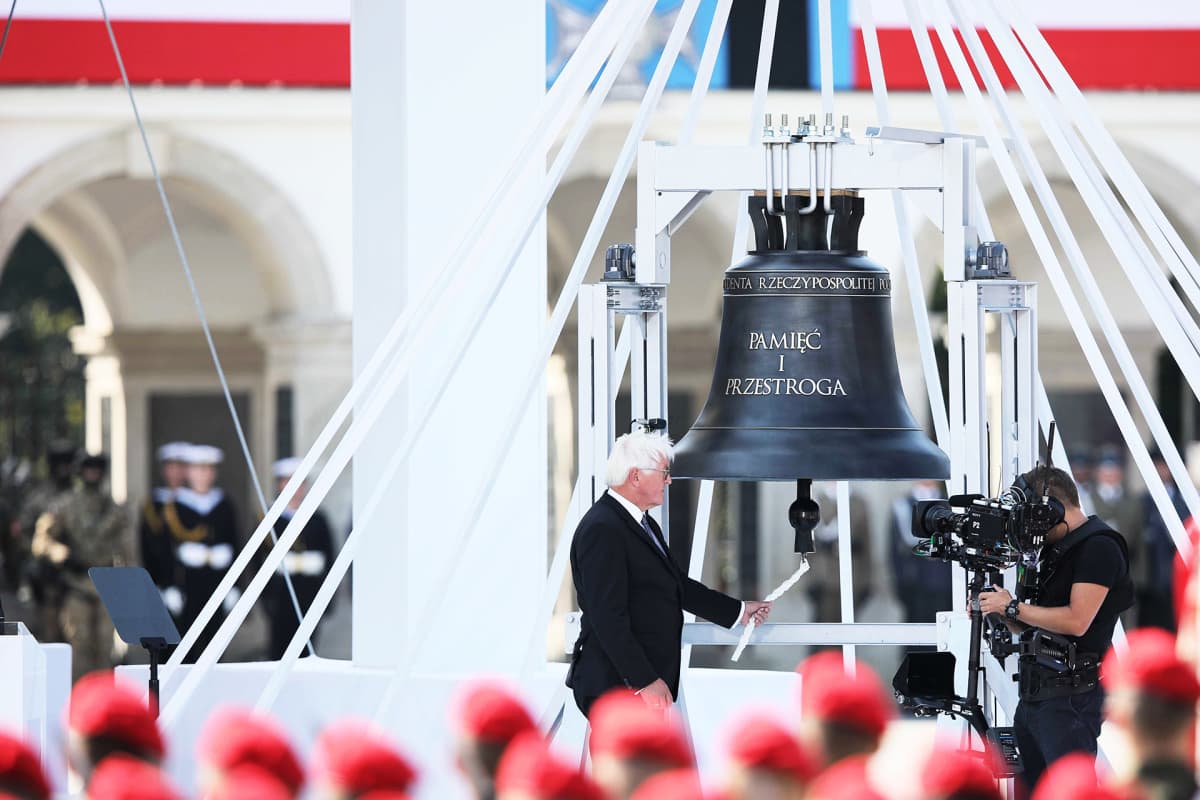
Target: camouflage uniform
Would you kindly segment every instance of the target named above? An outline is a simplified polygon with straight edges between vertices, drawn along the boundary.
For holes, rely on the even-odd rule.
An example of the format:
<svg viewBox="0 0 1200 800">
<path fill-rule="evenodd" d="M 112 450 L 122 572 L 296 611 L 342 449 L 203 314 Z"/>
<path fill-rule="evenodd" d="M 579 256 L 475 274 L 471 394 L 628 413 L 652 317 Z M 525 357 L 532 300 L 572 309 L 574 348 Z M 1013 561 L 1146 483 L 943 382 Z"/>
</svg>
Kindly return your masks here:
<svg viewBox="0 0 1200 800">
<path fill-rule="evenodd" d="M 113 501 L 107 491 L 81 486 L 69 495 L 58 500 L 38 519 L 32 548 L 35 556 L 46 559 L 58 568 L 65 591 L 59 619 L 65 638 L 72 646 L 72 670 L 74 679 L 94 670 L 112 668 L 113 626 L 87 573 L 89 567 L 132 565 L 132 530 L 125 508 Z"/>
<path fill-rule="evenodd" d="M 40 482 L 24 495 L 18 520 L 21 550 L 32 557 L 24 557 L 26 576 L 33 593 L 33 597 L 37 612 L 35 635 L 43 642 L 62 641 L 63 635 L 59 621 L 64 590 L 58 570 L 43 558 L 34 553 L 30 553 L 31 544 L 34 539 L 38 520 L 51 506 L 72 494 L 72 485 L 61 486 L 51 479 Z"/>
</svg>

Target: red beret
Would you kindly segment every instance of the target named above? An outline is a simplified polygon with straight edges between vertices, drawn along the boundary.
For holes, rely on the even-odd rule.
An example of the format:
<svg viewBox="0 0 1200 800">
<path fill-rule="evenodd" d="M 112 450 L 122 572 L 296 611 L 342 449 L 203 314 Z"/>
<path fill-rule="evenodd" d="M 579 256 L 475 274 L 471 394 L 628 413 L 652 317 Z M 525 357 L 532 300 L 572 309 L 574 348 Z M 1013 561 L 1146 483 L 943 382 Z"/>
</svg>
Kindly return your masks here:
<svg viewBox="0 0 1200 800">
<path fill-rule="evenodd" d="M 881 736 L 895 713 L 895 704 L 872 669 L 860 662 L 856 664 L 855 674 L 851 677 L 844 669 L 841 652 L 825 651 L 809 657 L 797 669 L 801 677 L 801 716 L 811 715 L 819 720 L 838 723 L 859 729 L 876 737 Z"/>
<path fill-rule="evenodd" d="M 1031 800 L 1060 800 L 1060 798 L 1088 798 L 1088 800 L 1122 800 L 1127 796 L 1113 788 L 1099 785 L 1095 769 L 1095 755 L 1079 752 L 1064 756 L 1051 763 L 1038 782 L 1031 796 Z"/>
<path fill-rule="evenodd" d="M 867 772 L 868 757 L 864 755 L 846 757 L 824 770 L 812 784 L 806 796 L 809 800 L 884 800 L 883 796 L 871 786 Z"/>
<path fill-rule="evenodd" d="M 74 684 L 69 700 L 68 727 L 85 738 L 104 737 L 115 740 L 125 745 L 131 750 L 160 760 L 165 755 L 165 744 L 158 727 L 157 720 L 143 700 L 140 692 L 116 680 L 112 671 L 87 674 Z"/>
<path fill-rule="evenodd" d="M 498 766 L 496 781 L 497 793 L 512 791 L 528 793 L 534 797 L 558 800 L 604 800 L 605 795 L 602 789 L 587 776 L 574 767 L 554 755 L 545 741 L 538 733 L 527 732 L 519 735 L 506 749 Z"/>
<path fill-rule="evenodd" d="M 1132 688 L 1182 702 L 1195 703 L 1200 697 L 1200 683 L 1197 679 L 1194 668 L 1176 655 L 1175 637 L 1164 630 L 1153 628 L 1143 628 L 1129 633 L 1127 637 L 1127 652 L 1119 657 L 1114 646 L 1102 662 L 1101 676 L 1105 687 L 1110 692 L 1120 688 Z"/>
<path fill-rule="evenodd" d="M 28 794 L 36 800 L 48 800 L 51 796 L 52 790 L 43 770 L 37 752 L 28 744 L 16 736 L 0 731 L 0 782 Z"/>
<path fill-rule="evenodd" d="M 244 762 L 223 772 L 213 789 L 205 795 L 206 800 L 244 800 L 249 797 L 258 800 L 292 800 L 296 795 L 296 791 L 278 777 L 260 766 Z"/>
<path fill-rule="evenodd" d="M 978 751 L 939 749 L 933 752 L 927 761 L 922 776 L 922 783 L 926 795 L 933 797 L 970 797 L 976 800 L 987 798 L 1002 799 L 993 774 L 990 754 Z"/>
<path fill-rule="evenodd" d="M 809 783 L 818 773 L 818 768 L 789 730 L 771 718 L 763 716 L 754 716 L 746 719 L 734 728 L 730 741 L 730 754 L 734 762 L 748 767 L 759 768 L 786 773 L 802 783 Z"/>
<path fill-rule="evenodd" d="M 283 730 L 269 719 L 242 709 L 225 708 L 212 715 L 202 729 L 197 745 L 199 760 L 223 773 L 239 766 L 252 765 L 264 770 L 283 782 L 293 794 L 298 793 L 304 782 L 304 770 Z"/>
<path fill-rule="evenodd" d="M 322 733 L 317 742 L 314 760 L 315 768 L 327 783 L 354 794 L 385 789 L 406 792 L 413 784 L 417 775 L 415 768 L 397 749 L 364 723 L 345 721 L 330 726 Z"/>
<path fill-rule="evenodd" d="M 630 800 L 705 800 L 709 797 L 703 793 L 698 775 L 693 769 L 684 769 L 670 770 L 658 773 L 645 780 L 631 795 Z"/>
<path fill-rule="evenodd" d="M 482 741 L 498 743 L 510 742 L 518 733 L 536 729 L 536 724 L 523 703 L 514 694 L 498 684 L 489 682 L 475 682 L 467 688 L 458 701 L 458 716 L 463 732 Z"/>
<path fill-rule="evenodd" d="M 118 754 L 104 759 L 94 770 L 88 784 L 86 794 L 89 800 L 182 800 L 180 796 L 157 767 L 130 756 Z"/>
<path fill-rule="evenodd" d="M 608 692 L 594 703 L 589 715 L 591 730 L 590 747 L 593 755 L 608 755 L 618 758 L 645 758 L 679 767 L 693 767 L 694 758 L 681 726 L 673 715 L 651 709 L 638 697 L 628 690 L 620 689 Z"/>
</svg>

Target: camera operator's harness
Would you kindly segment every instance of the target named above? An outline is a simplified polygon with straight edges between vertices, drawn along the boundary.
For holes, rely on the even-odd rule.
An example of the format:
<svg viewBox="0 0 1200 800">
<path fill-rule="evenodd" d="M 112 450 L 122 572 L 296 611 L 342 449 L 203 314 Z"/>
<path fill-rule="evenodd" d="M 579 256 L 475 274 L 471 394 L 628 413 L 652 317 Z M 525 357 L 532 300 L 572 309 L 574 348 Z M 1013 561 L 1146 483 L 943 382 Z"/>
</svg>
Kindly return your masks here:
<svg viewBox="0 0 1200 800">
<path fill-rule="evenodd" d="M 1041 700 L 1084 693 L 1095 689 L 1099 682 L 1099 665 L 1102 654 L 1078 651 L 1076 642 L 1070 638 L 1035 628 L 1031 628 L 1021 633 L 1018 643 L 1008 645 L 1009 653 L 1016 652 L 1019 658 L 1017 679 L 1020 700 Z M 1045 573 L 1039 581 L 1036 576 L 1031 584 L 1022 580 L 1020 586 L 1033 590 L 1022 599 L 1036 604 L 1039 585 L 1049 583 L 1070 554 L 1085 542 L 1097 536 L 1109 538 L 1119 546 L 1126 564 L 1130 561 L 1125 539 L 1100 520 L 1093 518 L 1069 533 L 1060 541 L 1046 547 L 1043 552 L 1042 567 Z M 1118 597 L 1119 612 L 1129 608 L 1133 602 L 1132 592 L 1125 589 L 1126 596 Z M 993 643 L 993 652 L 1001 661 L 1003 657 Z M 1121 591 L 1116 587 L 1109 591 Z"/>
</svg>

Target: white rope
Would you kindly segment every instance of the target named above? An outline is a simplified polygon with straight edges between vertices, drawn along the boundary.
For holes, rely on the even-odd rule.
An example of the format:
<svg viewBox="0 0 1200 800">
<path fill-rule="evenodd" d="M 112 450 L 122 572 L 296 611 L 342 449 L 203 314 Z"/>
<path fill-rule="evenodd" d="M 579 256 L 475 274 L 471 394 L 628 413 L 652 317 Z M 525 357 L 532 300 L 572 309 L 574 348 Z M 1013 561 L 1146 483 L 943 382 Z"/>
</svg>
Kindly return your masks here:
<svg viewBox="0 0 1200 800">
<path fill-rule="evenodd" d="M 1000 110 L 1018 153 L 1089 303 L 1096 314 L 1126 381 L 1188 507 L 1190 515 L 1200 518 L 1200 497 L 1130 350 L 1059 204 L 1025 134 L 1014 121 L 1013 112 L 974 27 L 966 21 L 962 7 L 954 0 L 960 29 L 976 63 L 981 69 L 990 94 Z M 1156 272 L 1130 252 L 1127 242 L 1117 236 L 1095 187 L 1083 172 L 1077 154 L 1064 139 L 1044 86 L 1035 78 L 1034 68 L 1026 62 L 1011 32 L 991 18 L 988 22 L 989 32 L 1029 100 L 1037 110 L 1042 126 L 1060 159 L 1067 169 L 1134 287 L 1157 323 L 1168 326 L 1176 320 L 1151 297 L 1142 296 L 1144 272 Z M 1187 372 L 1200 373 L 1200 359 L 1185 341 L 1178 341 L 1184 334 L 1175 326 L 1175 345 L 1184 352 L 1171 349 Z M 1159 327 L 1165 339 L 1171 338 Z"/>
<path fill-rule="evenodd" d="M 1090 366 L 1124 436 L 1135 461 L 1160 509 L 1172 508 L 1161 481 L 1156 479 L 1156 472 L 1134 421 L 1085 318 L 1082 310 L 1026 191 L 1010 155 L 1005 148 L 1002 137 L 987 108 L 947 19 L 946 12 L 936 13 L 935 24 L 939 38 L 969 102 L 975 111 L 1002 177 L 1043 264 Z M 1163 514 L 1164 520 L 1181 552 L 1190 556 L 1184 543 L 1188 541 L 1178 516 Z"/>
<path fill-rule="evenodd" d="M 913 320 L 915 325 L 927 396 L 937 444 L 948 453 L 950 446 L 949 423 L 947 409 L 941 391 L 941 380 L 934 350 L 933 338 L 912 228 L 903 191 L 896 189 L 891 192 L 895 218 L 900 240 L 902 261 Z M 891 125 L 890 104 L 874 20 L 871 0 L 866 0 L 857 5 L 879 125 Z"/>
<path fill-rule="evenodd" d="M 806 557 L 802 555 L 802 562 L 800 567 L 779 586 L 765 597 L 765 602 L 773 602 L 793 587 L 803 575 L 809 571 L 810 565 Z M 750 620 L 745 626 L 742 634 L 730 660 L 734 662 L 739 661 L 757 625 L 755 617 L 751 616 Z"/>
<path fill-rule="evenodd" d="M 529 398 L 540 381 L 545 366 L 573 304 L 581 283 L 636 157 L 638 147 L 651 116 L 656 108 L 670 73 L 698 7 L 699 0 L 685 0 L 680 10 L 625 141 L 561 293 L 540 352 L 523 384 L 526 388 L 510 416 L 511 423 L 501 429 L 511 430 L 524 412 Z M 424 644 L 428 629 L 418 633 L 401 666 L 393 672 L 375 714 L 377 720 L 385 719 L 402 679 L 407 677 Z M 468 525 L 461 549 L 469 551 L 471 542 L 479 529 L 477 523 L 483 502 L 491 491 L 492 484 L 481 488 L 481 498 L 477 498 L 475 518 Z M 450 587 L 462 563 L 460 559 L 452 559 L 445 565 L 434 585 Z M 438 598 L 431 596 L 420 619 L 429 619 Z"/>
<path fill-rule="evenodd" d="M 153 179 L 186 280 L 234 427 L 237 439 L 250 476 L 261 513 L 267 514 L 268 506 L 234 401 L 215 345 L 207 318 L 177 226 L 134 94 L 104 1 L 98 0 L 111 45 L 150 167 Z M 282 575 L 296 619 L 301 620 L 302 615 L 290 574 L 285 570 Z M 205 625 L 197 619 L 189 630 L 189 635 L 194 629 L 197 637 Z M 316 653 L 310 641 L 306 643 L 310 656 Z M 270 533 L 273 542 L 278 540 L 272 526 Z"/>
<path fill-rule="evenodd" d="M 189 654 L 203 626 L 209 622 L 299 488 L 352 412 L 358 407 L 354 422 L 375 420 L 383 406 L 376 403 L 373 416 L 360 407 L 360 397 L 370 398 L 380 373 L 393 378 L 392 389 L 383 391 L 389 397 L 406 369 L 404 360 L 413 347 L 392 353 L 412 322 L 430 318 L 428 313 L 436 307 L 433 291 L 440 285 L 446 287 L 440 297 L 453 296 L 464 270 L 457 270 L 449 286 L 442 280 L 446 272 L 464 261 L 486 236 L 505 229 L 510 216 L 539 217 L 542 209 L 529 203 L 507 206 L 503 203 L 518 172 L 517 162 L 526 163 L 533 154 L 544 152 L 558 132 L 550 120 L 565 118 L 559 107 L 570 110 L 587 89 L 595 71 L 605 60 L 624 27 L 613 27 L 627 8 L 644 0 L 615 0 L 607 5 L 573 54 L 550 92 L 546 96 L 521 139 L 527 143 L 473 226 L 469 226 L 458 251 L 431 276 L 420 299 L 408 303 L 368 361 L 298 467 L 200 613 L 195 627 L 188 631 L 163 668 L 165 689 L 176 666 Z M 319 477 L 309 491 L 313 508 L 320 502 L 357 447 L 357 442 L 346 448 L 347 438 L 342 438 L 325 468 L 333 477 L 324 482 Z"/>
<path fill-rule="evenodd" d="M 370 390 L 363 408 L 358 409 L 348 430 L 286 528 L 278 544 L 268 556 L 246 590 L 184 681 L 163 710 L 164 723 L 169 725 L 229 642 L 273 571 L 278 565 L 320 502 L 378 418 L 410 367 L 424 340 L 434 329 L 433 324 L 419 329 L 387 366 L 383 384 Z M 490 295 L 471 318 L 475 320 L 475 326 L 467 335 L 467 341 L 474 337 L 489 307 L 516 262 L 517 256 L 540 218 L 541 212 L 565 171 L 594 116 L 602 98 L 593 103 L 591 98 L 557 156 L 542 199 L 520 206 L 526 211 L 528 224 L 523 233 L 499 251 L 509 253 L 506 267 L 493 277 Z M 373 368 L 378 373 L 390 345 L 386 340 L 372 357 L 372 361 L 337 410 L 345 415 L 356 405 L 358 395 L 366 391 L 366 372 Z M 347 567 L 357 546 L 357 534 L 368 520 L 368 514 L 359 517 L 359 528 L 351 532 L 322 588 L 331 583 L 335 589 L 340 576 L 335 576 L 340 561 Z M 446 302 L 462 302 L 456 280 L 430 309 L 421 309 L 433 320 Z M 306 459 L 311 466 L 341 421 L 337 412 Z M 392 475 L 411 449 L 414 439 L 424 427 L 424 422 L 412 428 L 393 460 Z M 460 361 L 452 365 L 426 411 L 425 420 L 431 415 Z M 324 611 L 327 601 L 319 609 L 315 600 L 304 620 L 312 619 L 311 625 L 302 622 L 300 630 L 311 629 Z M 396 324 L 388 335 L 393 343 L 399 338 L 400 326 Z M 374 499 L 381 494 L 390 475 L 381 479 Z M 469 270 L 458 270 L 456 279 L 466 274 L 466 281 L 474 281 Z M 468 342 L 459 340 L 458 352 L 462 352 Z M 282 660 L 279 669 L 285 673 L 289 669 Z M 255 546 L 253 537 L 246 550 Z M 369 502 L 367 507 L 373 511 L 375 505 Z M 644 4 L 648 0 L 629 0 Z"/>
<path fill-rule="evenodd" d="M 779 7 L 779 0 L 765 0 L 764 18 L 757 63 L 747 143 L 751 147 L 758 142 L 762 128 L 771 67 Z M 746 242 L 749 219 L 747 207 L 750 192 L 741 192 L 736 209 L 735 228 L 730 262 L 734 264 L 741 260 L 746 254 Z"/>
<path fill-rule="evenodd" d="M 716 60 L 723 42 L 733 0 L 719 0 L 710 26 L 692 90 L 691 97 L 679 140 L 680 144 L 690 144 L 693 140 L 703 104 L 709 90 Z"/>
<path fill-rule="evenodd" d="M 1089 106 L 1085 98 L 1037 28 L 1032 25 L 1016 5 L 1005 2 L 1000 7 L 1001 15 L 1017 32 L 1024 46 L 1036 63 L 1059 100 L 1069 112 L 1075 124 L 1098 157 L 1149 238 L 1196 308 L 1200 308 L 1200 265 L 1120 149 L 1115 140 Z"/>
</svg>

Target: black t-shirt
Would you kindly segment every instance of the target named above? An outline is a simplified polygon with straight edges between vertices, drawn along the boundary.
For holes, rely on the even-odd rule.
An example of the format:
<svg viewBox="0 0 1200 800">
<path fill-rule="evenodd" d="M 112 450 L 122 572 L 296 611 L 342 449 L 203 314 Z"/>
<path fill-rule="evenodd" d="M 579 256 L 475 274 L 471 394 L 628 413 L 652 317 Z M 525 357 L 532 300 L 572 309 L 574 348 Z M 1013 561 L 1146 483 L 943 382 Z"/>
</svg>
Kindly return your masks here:
<svg viewBox="0 0 1200 800">
<path fill-rule="evenodd" d="M 1112 636 L 1119 614 L 1131 604 L 1132 594 L 1127 558 L 1121 545 L 1109 534 L 1093 533 L 1080 543 L 1070 548 L 1058 559 L 1042 565 L 1039 577 L 1040 592 L 1037 605 L 1048 607 L 1059 607 L 1069 605 L 1072 584 L 1089 583 L 1104 586 L 1109 589 L 1090 627 L 1081 637 L 1072 637 L 1078 644 L 1079 651 L 1103 656 L 1111 646 Z M 1090 517 L 1088 524 L 1100 530 L 1106 527 L 1094 517 Z"/>
</svg>

